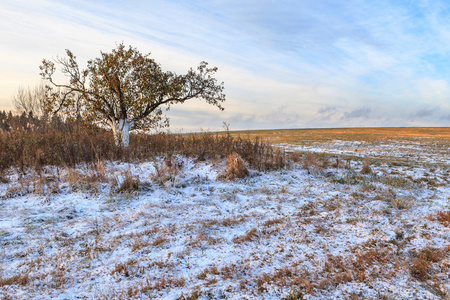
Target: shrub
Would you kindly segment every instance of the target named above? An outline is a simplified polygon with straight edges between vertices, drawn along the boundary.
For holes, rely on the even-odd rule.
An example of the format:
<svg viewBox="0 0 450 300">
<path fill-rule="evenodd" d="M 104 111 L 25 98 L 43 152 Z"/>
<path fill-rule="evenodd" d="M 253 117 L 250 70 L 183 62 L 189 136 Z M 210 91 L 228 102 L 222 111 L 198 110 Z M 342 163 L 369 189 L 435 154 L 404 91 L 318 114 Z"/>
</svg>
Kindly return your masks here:
<svg viewBox="0 0 450 300">
<path fill-rule="evenodd" d="M 369 161 L 366 159 L 364 162 L 363 167 L 362 165 L 361 173 L 364 174 L 372 174 L 372 170 L 370 166 Z"/>
<path fill-rule="evenodd" d="M 227 180 L 233 180 L 237 178 L 243 178 L 247 176 L 248 176 L 249 172 L 244 162 L 241 157 L 236 153 L 232 153 L 227 159 L 227 167 L 223 172 L 218 175 L 218 178 L 224 178 Z"/>
</svg>

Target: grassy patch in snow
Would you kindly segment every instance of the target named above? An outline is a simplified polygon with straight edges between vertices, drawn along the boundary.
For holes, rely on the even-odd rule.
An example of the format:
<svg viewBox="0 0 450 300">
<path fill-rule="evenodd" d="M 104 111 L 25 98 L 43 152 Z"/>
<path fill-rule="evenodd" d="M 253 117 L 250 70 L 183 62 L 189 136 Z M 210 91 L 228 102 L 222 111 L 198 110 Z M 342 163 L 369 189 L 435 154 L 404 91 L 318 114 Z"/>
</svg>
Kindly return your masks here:
<svg viewBox="0 0 450 300">
<path fill-rule="evenodd" d="M 260 169 L 249 161 L 244 150 L 237 152 L 243 161 L 237 162 L 227 156 L 191 155 L 164 155 L 134 162 L 124 161 L 99 160 L 74 166 L 47 166 L 40 169 L 11 170 L 4 175 L 8 179 L 0 184 L 0 298 L 39 298 L 44 299 L 80 297 L 100 299 L 212 299 L 216 298 L 247 299 L 445 299 L 450 296 L 450 236 L 448 166 L 443 155 L 428 156 L 428 161 L 404 164 L 405 155 L 415 155 L 424 149 L 400 149 L 384 161 L 382 156 L 366 159 L 365 155 L 345 156 L 347 146 L 324 139 L 322 153 L 293 153 L 283 162 L 283 167 Z M 398 144 L 392 136 L 393 144 L 383 141 L 387 150 Z M 414 141 L 419 137 L 412 135 L 399 141 Z M 400 157 L 401 163 L 395 164 L 395 157 Z M 371 172 L 363 171 L 369 165 Z"/>
</svg>

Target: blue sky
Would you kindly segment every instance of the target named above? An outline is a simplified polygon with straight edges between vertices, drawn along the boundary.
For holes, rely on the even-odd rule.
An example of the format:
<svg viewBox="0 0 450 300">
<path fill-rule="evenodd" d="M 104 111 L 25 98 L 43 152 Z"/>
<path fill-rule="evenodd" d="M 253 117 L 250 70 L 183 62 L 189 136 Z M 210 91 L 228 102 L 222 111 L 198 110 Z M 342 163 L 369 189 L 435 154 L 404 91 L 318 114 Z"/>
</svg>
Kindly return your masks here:
<svg viewBox="0 0 450 300">
<path fill-rule="evenodd" d="M 224 81 L 227 98 L 223 112 L 198 100 L 172 107 L 168 113 L 173 130 L 221 129 L 224 121 L 233 129 L 303 128 L 322 127 L 450 126 L 450 1 L 336 0 L 270 1 L 199 1 L 86 1 L 82 0 L 62 1 L 17 1 L 0 0 L 0 108 L 12 108 L 11 98 L 20 86 L 33 87 L 40 83 L 39 66 L 42 59 L 64 55 L 65 49 L 71 49 L 83 67 L 88 59 L 99 57 L 100 51 L 109 51 L 121 42 L 137 47 L 142 53 L 152 53 L 152 57 L 165 69 L 183 73 L 203 60 L 219 68 L 218 81 Z"/>
</svg>

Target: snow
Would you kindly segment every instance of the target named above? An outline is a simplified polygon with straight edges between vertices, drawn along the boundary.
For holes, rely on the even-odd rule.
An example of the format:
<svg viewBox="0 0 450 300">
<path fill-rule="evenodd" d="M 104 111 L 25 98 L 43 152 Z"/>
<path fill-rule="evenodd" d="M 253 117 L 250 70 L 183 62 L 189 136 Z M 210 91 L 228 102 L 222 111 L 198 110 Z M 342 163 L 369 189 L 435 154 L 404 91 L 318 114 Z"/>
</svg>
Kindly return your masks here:
<svg viewBox="0 0 450 300">
<path fill-rule="evenodd" d="M 389 157 L 400 158 L 410 162 L 441 163 L 450 164 L 450 158 L 448 154 L 448 145 L 435 145 L 430 147 L 429 143 L 423 143 L 416 141 L 396 139 L 390 140 L 384 142 L 351 141 L 333 140 L 326 142 L 319 142 L 308 145 L 301 145 L 281 144 L 287 151 L 308 151 L 320 153 L 341 154 L 363 157 L 374 158 L 384 158 Z"/>
<path fill-rule="evenodd" d="M 376 180 L 369 185 L 340 183 L 332 178 L 343 178 L 349 170 L 328 168 L 312 175 L 296 163 L 286 169 L 264 173 L 252 170 L 247 178 L 230 182 L 216 179 L 224 167 L 224 161 L 197 162 L 191 158 L 175 157 L 179 169 L 172 169 L 169 177 L 161 182 L 155 173 L 164 166 L 164 159 L 137 163 L 104 162 L 104 179 L 93 183 L 94 187 L 83 187 L 80 181 L 61 180 L 56 192 L 50 192 L 50 180 L 42 193 L 32 193 L 30 186 L 37 186 L 36 175 L 29 174 L 20 182 L 18 174 L 10 172 L 11 183 L 0 185 L 0 240 L 1 282 L 16 276 L 28 276 L 22 283 L 0 284 L 0 297 L 19 299 L 126 299 L 176 299 L 199 291 L 200 299 L 281 299 L 296 291 L 296 285 L 306 299 L 346 299 L 356 295 L 366 298 L 425 299 L 441 299 L 442 293 L 437 292 L 430 281 L 419 281 L 410 274 L 410 262 L 415 253 L 427 247 L 443 249 L 450 246 L 450 228 L 427 217 L 441 211 L 450 211 L 450 188 L 448 184 L 448 157 L 416 153 L 409 147 L 413 159 L 423 157 L 410 166 L 392 166 L 385 163 L 370 167 L 381 176 L 410 176 L 418 180 L 427 173 L 433 175 L 437 185 L 415 182 L 409 187 L 390 186 Z M 450 294 L 450 250 L 439 263 L 434 263 L 432 271 L 445 293 Z M 79 166 L 74 170 L 47 167 L 43 176 L 66 178 L 70 172 L 76 172 L 80 179 L 92 172 L 91 166 Z M 370 153 L 374 157 L 404 157 L 405 149 L 388 144 L 379 146 Z M 119 193 L 114 189 L 125 181 L 127 171 L 141 184 L 138 191 Z M 342 154 L 344 141 L 334 141 L 324 148 L 300 148 L 304 150 L 324 151 Z M 341 280 L 347 269 L 355 276 L 365 273 L 366 279 Z M 395 205 L 395 199 L 407 199 L 409 205 L 405 209 Z M 354 266 L 358 256 L 365 260 L 362 273 Z M 371 252 L 385 254 L 390 258 L 360 256 Z M 428 162 L 443 164 L 431 173 Z M 292 151 L 300 146 L 284 145 Z M 329 177 L 323 175 L 330 172 L 335 175 Z M 323 287 L 317 286 L 323 280 Z"/>
</svg>

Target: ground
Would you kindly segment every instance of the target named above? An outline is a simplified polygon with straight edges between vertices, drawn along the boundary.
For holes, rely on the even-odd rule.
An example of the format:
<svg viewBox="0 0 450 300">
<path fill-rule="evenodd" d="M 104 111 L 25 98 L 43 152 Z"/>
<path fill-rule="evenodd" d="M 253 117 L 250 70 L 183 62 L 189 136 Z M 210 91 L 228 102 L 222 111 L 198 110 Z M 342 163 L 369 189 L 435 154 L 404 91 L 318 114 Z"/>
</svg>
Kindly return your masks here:
<svg viewBox="0 0 450 300">
<path fill-rule="evenodd" d="M 251 170 L 245 178 L 228 180 L 222 176 L 227 160 L 219 158 L 204 161 L 178 156 L 134 163 L 104 161 L 94 165 L 81 165 L 76 168 L 47 167 L 39 172 L 31 171 L 24 174 L 11 169 L 0 185 L 0 297 L 7 299 L 311 299 L 448 299 L 450 295 L 450 170 L 448 130 L 438 131 L 373 134 L 302 131 L 269 133 L 281 139 L 273 142 L 284 148 L 292 163 L 285 169 L 267 172 Z"/>
</svg>

